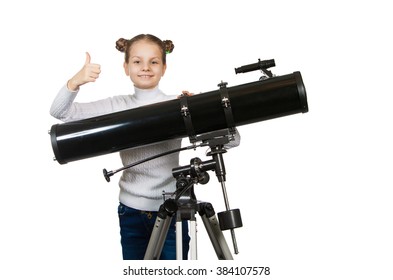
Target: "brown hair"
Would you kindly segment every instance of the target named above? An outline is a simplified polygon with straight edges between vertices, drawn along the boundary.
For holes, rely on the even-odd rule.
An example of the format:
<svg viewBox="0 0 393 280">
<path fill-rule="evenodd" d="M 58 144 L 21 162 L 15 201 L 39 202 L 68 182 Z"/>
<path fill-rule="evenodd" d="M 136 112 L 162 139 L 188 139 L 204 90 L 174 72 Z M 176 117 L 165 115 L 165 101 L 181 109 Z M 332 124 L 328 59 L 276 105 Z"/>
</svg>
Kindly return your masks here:
<svg viewBox="0 0 393 280">
<path fill-rule="evenodd" d="M 116 41 L 116 49 L 120 51 L 125 53 L 125 62 L 128 63 L 129 59 L 129 55 L 131 47 L 134 43 L 141 40 L 145 40 L 156 44 L 160 47 L 162 55 L 162 59 L 164 66 L 166 63 L 166 54 L 172 52 L 174 48 L 174 43 L 170 40 L 165 40 L 163 41 L 157 37 L 153 35 L 149 34 L 141 34 L 136 36 L 131 39 L 127 39 L 121 38 Z"/>
</svg>

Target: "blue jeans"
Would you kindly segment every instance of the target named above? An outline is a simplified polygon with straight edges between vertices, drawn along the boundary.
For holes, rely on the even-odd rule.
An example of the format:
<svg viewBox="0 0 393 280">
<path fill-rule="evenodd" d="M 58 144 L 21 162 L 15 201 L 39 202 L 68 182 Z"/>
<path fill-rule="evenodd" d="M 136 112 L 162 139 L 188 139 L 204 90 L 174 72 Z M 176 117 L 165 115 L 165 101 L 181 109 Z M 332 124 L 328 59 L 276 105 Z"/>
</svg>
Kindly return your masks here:
<svg viewBox="0 0 393 280">
<path fill-rule="evenodd" d="M 123 260 L 143 260 L 157 216 L 157 212 L 150 212 L 137 210 L 126 206 L 121 203 L 118 207 L 118 212 L 120 227 L 121 242 L 122 248 Z M 175 229 L 176 219 L 175 216 L 172 220 L 160 258 L 162 260 L 176 260 L 176 234 Z M 183 231 L 183 259 L 187 259 L 190 238 L 188 234 L 188 222 L 184 220 L 182 225 Z"/>
</svg>

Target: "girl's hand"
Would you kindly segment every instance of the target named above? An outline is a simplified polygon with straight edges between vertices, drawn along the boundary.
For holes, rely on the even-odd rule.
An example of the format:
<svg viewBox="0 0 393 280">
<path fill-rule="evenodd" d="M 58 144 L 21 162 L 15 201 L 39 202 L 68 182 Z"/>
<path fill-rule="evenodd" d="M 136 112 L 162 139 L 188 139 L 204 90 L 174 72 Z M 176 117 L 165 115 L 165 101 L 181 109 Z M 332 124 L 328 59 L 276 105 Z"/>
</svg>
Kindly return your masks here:
<svg viewBox="0 0 393 280">
<path fill-rule="evenodd" d="M 67 86 L 69 90 L 73 91 L 77 91 L 81 85 L 83 85 L 89 82 L 95 82 L 101 72 L 99 64 L 94 64 L 90 62 L 91 58 L 88 52 L 86 52 L 86 58 L 85 63 L 81 70 L 74 75 L 67 83 Z"/>
<path fill-rule="evenodd" d="M 182 91 L 182 95 L 179 95 L 178 98 L 180 98 L 182 96 L 191 96 L 194 94 L 187 91 Z"/>
</svg>

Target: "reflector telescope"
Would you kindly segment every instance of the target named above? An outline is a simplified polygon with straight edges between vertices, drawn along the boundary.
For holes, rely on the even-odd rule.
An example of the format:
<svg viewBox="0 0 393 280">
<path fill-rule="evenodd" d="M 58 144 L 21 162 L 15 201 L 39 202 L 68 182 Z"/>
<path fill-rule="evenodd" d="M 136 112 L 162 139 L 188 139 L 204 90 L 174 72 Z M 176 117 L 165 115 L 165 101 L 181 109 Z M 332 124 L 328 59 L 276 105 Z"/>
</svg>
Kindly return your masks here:
<svg viewBox="0 0 393 280">
<path fill-rule="evenodd" d="M 180 98 L 87 119 L 52 125 L 50 131 L 51 143 L 56 160 L 61 164 L 107 154 L 172 139 L 187 137 L 191 138 L 197 135 L 222 129 L 231 128 L 294 114 L 308 112 L 308 108 L 306 92 L 300 71 L 291 74 L 276 76 L 265 80 L 229 87 L 221 83 L 219 89 L 190 96 L 184 96 Z"/>
</svg>

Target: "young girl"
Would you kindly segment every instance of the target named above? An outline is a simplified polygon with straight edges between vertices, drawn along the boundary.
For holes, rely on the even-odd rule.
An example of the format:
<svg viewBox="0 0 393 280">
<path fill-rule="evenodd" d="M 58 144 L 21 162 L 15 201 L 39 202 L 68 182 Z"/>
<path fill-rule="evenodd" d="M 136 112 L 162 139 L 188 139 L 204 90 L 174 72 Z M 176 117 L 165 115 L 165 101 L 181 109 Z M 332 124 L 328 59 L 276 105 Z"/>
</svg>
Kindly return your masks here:
<svg viewBox="0 0 393 280">
<path fill-rule="evenodd" d="M 50 111 L 51 116 L 66 122 L 83 119 L 96 116 L 134 108 L 149 104 L 173 99 L 178 96 L 165 95 L 159 88 L 159 82 L 166 70 L 166 54 L 172 52 L 174 47 L 171 41 L 162 41 L 155 36 L 148 34 L 141 34 L 129 40 L 121 38 L 116 43 L 116 48 L 121 52 L 125 52 L 125 61 L 123 65 L 126 75 L 129 76 L 134 86 L 135 93 L 130 95 L 120 95 L 89 103 L 80 103 L 74 102 L 81 86 L 90 82 L 94 82 L 100 75 L 100 65 L 91 63 L 90 55 L 86 52 L 86 60 L 82 69 L 77 73 L 61 88 L 52 105 Z M 143 259 L 150 237 L 159 207 L 163 202 L 162 193 L 175 191 L 175 181 L 172 175 L 172 168 L 179 166 L 179 154 L 177 153 L 155 159 L 128 169 L 124 170 L 119 182 L 120 189 L 118 213 L 119 217 L 122 251 L 124 260 L 137 259 Z M 123 166 L 170 150 L 180 148 L 182 139 L 176 139 L 141 147 L 120 151 L 120 155 Z M 160 259 L 176 259 L 176 245 L 175 218 L 171 224 Z M 188 224 L 184 220 L 183 225 L 183 259 L 187 258 L 189 247 Z"/>
</svg>

